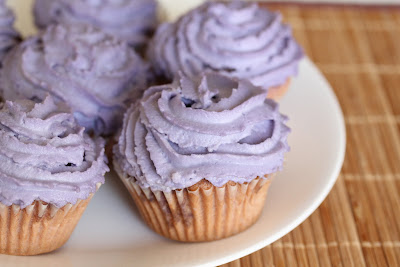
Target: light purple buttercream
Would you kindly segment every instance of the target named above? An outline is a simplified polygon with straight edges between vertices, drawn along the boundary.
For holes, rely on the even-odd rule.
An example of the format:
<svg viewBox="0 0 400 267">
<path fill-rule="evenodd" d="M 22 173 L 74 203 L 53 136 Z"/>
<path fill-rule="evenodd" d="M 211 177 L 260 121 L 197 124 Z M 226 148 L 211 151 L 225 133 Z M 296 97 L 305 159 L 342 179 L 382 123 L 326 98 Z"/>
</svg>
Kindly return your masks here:
<svg viewBox="0 0 400 267">
<path fill-rule="evenodd" d="M 51 94 L 58 101 L 63 101 L 71 107 L 78 122 L 88 130 L 93 131 L 97 134 L 111 134 L 117 131 L 122 123 L 123 114 L 132 101 L 141 96 L 143 90 L 146 86 L 148 65 L 130 48 L 128 44 L 89 26 L 75 25 L 52 25 L 37 37 L 26 40 L 10 52 L 4 60 L 4 67 L 1 71 L 0 88 L 4 99 L 13 100 L 21 98 L 36 99 L 42 100 L 47 94 Z"/>
<path fill-rule="evenodd" d="M 129 109 L 125 115 L 123 127 L 118 143 L 114 148 L 114 162 L 121 171 L 136 179 L 141 187 L 164 191 L 186 188 L 205 178 L 216 186 L 221 186 L 230 181 L 241 183 L 250 181 L 258 176 L 262 177 L 266 174 L 271 174 L 281 169 L 285 153 L 289 150 L 287 139 L 289 128 L 284 124 L 287 118 L 279 113 L 277 103 L 271 100 L 265 99 L 266 93 L 262 88 L 256 87 L 246 80 L 236 82 L 230 78 L 210 73 L 196 79 L 182 78 L 178 79 L 172 84 L 149 88 L 140 102 Z"/>
<path fill-rule="evenodd" d="M 36 25 L 43 28 L 54 22 L 70 24 L 73 23 L 85 23 L 101 29 L 106 32 L 126 41 L 134 46 L 140 46 L 146 43 L 157 26 L 157 4 L 155 0 L 57 0 L 36 0 L 34 8 L 35 19 Z"/>
<path fill-rule="evenodd" d="M 20 205 L 22 209 L 37 199 L 61 207 L 68 203 L 75 204 L 78 199 L 87 199 L 90 194 L 96 192 L 96 183 L 104 183 L 104 175 L 108 170 L 104 153 L 104 140 L 100 138 L 92 140 L 76 122 L 72 114 L 66 112 L 64 107 L 55 104 L 51 96 L 47 96 L 43 102 L 37 103 L 29 100 L 7 101 L 0 111 L 0 202 L 8 206 L 14 204 Z"/>
<path fill-rule="evenodd" d="M 6 53 L 15 45 L 20 41 L 20 36 L 17 32 L 13 27 L 14 22 L 15 18 L 13 12 L 6 6 L 5 1 L 6 0 L 0 0 L 0 62 L 2 61 Z"/>
<path fill-rule="evenodd" d="M 254 84 L 265 89 L 283 84 L 289 78 L 297 73 L 299 60 L 303 57 L 302 49 L 293 38 L 290 27 L 281 23 L 281 15 L 261 8 L 257 4 L 235 1 L 226 3 L 218 2 L 208 2 L 195 9 L 183 16 L 174 24 L 166 23 L 160 26 L 149 46 L 147 54 L 157 74 L 171 80 L 180 70 L 187 76 L 194 76 L 206 70 L 214 71 L 231 77 L 250 80 Z"/>
</svg>

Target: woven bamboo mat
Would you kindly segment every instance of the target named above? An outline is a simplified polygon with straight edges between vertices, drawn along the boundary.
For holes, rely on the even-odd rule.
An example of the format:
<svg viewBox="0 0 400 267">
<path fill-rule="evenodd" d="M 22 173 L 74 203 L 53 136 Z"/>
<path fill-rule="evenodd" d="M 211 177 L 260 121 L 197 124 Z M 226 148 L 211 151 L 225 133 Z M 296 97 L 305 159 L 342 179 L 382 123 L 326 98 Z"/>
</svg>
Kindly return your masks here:
<svg viewBox="0 0 400 267">
<path fill-rule="evenodd" d="M 297 39 L 304 47 L 309 57 L 318 65 L 333 87 L 344 112 L 347 130 L 347 145 L 345 162 L 338 181 L 327 198 L 315 212 L 303 223 L 290 233 L 271 245 L 250 255 L 224 266 L 400 266 L 400 9 L 311 6 L 281 5 L 268 6 L 282 12 L 286 21 L 292 24 L 294 33 Z"/>
</svg>

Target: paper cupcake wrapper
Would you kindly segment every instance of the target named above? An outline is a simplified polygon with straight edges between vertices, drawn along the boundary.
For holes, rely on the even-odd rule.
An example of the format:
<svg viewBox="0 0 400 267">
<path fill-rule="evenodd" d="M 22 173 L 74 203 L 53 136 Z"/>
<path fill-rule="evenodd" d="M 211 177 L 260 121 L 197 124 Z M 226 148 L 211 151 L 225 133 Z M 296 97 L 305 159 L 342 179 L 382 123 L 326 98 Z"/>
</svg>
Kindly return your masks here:
<svg viewBox="0 0 400 267">
<path fill-rule="evenodd" d="M 278 101 L 286 94 L 289 89 L 291 82 L 291 78 L 288 78 L 285 82 L 285 83 L 279 86 L 272 87 L 268 89 L 268 91 L 267 98 L 272 99 L 276 101 Z"/>
<path fill-rule="evenodd" d="M 61 208 L 55 206 L 41 201 L 36 201 L 22 210 L 19 205 L 6 206 L 0 203 L 0 254 L 17 255 L 34 255 L 46 253 L 57 249 L 64 245 L 69 238 L 91 199 L 93 195 L 92 193 L 86 200 L 79 200 L 74 205 L 68 204 Z"/>
<path fill-rule="evenodd" d="M 196 242 L 216 240 L 234 235 L 246 229 L 256 222 L 260 215 L 264 205 L 270 183 L 272 177 L 262 178 L 255 179 L 249 183 L 241 184 L 230 182 L 221 187 L 215 187 L 210 182 L 203 180 L 189 188 L 169 192 L 155 191 L 148 189 L 143 189 L 136 183 L 134 178 L 130 178 L 121 176 L 122 180 L 129 191 L 146 223 L 156 232 L 161 235 L 174 240 L 188 242 Z"/>
</svg>

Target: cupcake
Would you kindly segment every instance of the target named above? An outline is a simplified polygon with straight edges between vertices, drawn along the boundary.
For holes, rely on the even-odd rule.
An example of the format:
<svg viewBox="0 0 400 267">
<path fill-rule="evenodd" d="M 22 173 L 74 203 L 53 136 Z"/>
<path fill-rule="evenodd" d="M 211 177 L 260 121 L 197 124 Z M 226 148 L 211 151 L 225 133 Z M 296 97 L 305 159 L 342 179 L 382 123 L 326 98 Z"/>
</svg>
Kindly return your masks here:
<svg viewBox="0 0 400 267">
<path fill-rule="evenodd" d="M 43 100 L 47 94 L 52 95 L 56 102 L 64 102 L 70 106 L 79 124 L 85 127 L 87 131 L 92 132 L 97 135 L 110 135 L 116 132 L 122 123 L 122 117 L 130 103 L 140 96 L 147 84 L 148 66 L 129 46 L 126 42 L 121 41 L 101 31 L 86 25 L 52 25 L 38 36 L 26 40 L 11 51 L 4 60 L 4 66 L 1 71 L 0 90 L 4 99 L 11 100 L 23 98 L 35 100 Z"/>
<path fill-rule="evenodd" d="M 138 47 L 145 45 L 157 26 L 157 2 L 154 0 L 104 0 L 100 1 L 82 0 L 36 0 L 34 7 L 35 23 L 39 28 L 43 28 L 55 22 L 66 24 L 85 23 L 101 29 L 109 34 L 127 42 L 133 46 Z"/>
<path fill-rule="evenodd" d="M 13 12 L 5 5 L 5 0 L 0 0 L 0 66 L 3 59 L 6 53 L 15 45 L 20 41 L 20 36 L 13 27 L 14 20 L 15 20 Z"/>
<path fill-rule="evenodd" d="M 250 80 L 254 85 L 259 86 L 268 91 L 268 96 L 278 100 L 287 90 L 292 76 L 296 75 L 298 68 L 298 64 L 303 55 L 302 49 L 292 36 L 290 26 L 281 23 L 281 15 L 261 8 L 257 4 L 238 1 L 231 2 L 208 2 L 195 9 L 183 16 L 176 23 L 165 23 L 160 26 L 149 46 L 147 56 L 151 62 L 156 73 L 162 79 L 172 80 L 181 70 L 186 76 L 193 77 L 206 70 L 213 71 L 233 78 Z"/>
<path fill-rule="evenodd" d="M 209 73 L 196 78 L 181 77 L 171 84 L 148 88 L 140 102 L 130 107 L 124 117 L 123 127 L 118 142 L 114 147 L 114 167 L 133 198 L 144 220 L 154 231 L 168 238 L 180 241 L 192 242 L 216 240 L 236 234 L 251 226 L 257 219 L 261 213 L 271 180 L 275 173 L 282 168 L 285 153 L 289 150 L 287 139 L 289 128 L 284 124 L 287 118 L 279 113 L 277 103 L 266 98 L 266 92 L 261 87 L 256 87 L 246 80 L 234 80 L 216 73 Z"/>
<path fill-rule="evenodd" d="M 92 140 L 76 122 L 72 114 L 66 111 L 64 107 L 56 104 L 51 97 L 46 97 L 43 102 L 37 103 L 30 100 L 6 101 L 0 111 L 0 237 L 0 253 L 14 255 L 33 255 L 45 253 L 55 250 L 62 246 L 68 239 L 93 195 L 104 181 L 104 174 L 109 170 L 105 162 L 104 149 L 104 141 L 100 138 Z"/>
</svg>

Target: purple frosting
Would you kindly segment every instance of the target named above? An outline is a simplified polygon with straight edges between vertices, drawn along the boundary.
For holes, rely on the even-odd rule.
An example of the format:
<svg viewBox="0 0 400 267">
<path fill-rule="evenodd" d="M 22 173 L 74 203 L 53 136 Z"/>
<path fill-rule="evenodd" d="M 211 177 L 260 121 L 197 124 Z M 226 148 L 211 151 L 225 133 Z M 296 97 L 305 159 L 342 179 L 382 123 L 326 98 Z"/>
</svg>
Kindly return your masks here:
<svg viewBox="0 0 400 267">
<path fill-rule="evenodd" d="M 58 101 L 63 101 L 71 107 L 78 122 L 88 130 L 93 131 L 97 134 L 111 134 L 117 131 L 122 123 L 123 114 L 131 102 L 140 96 L 147 83 L 147 64 L 130 48 L 128 44 L 89 26 L 77 25 L 52 25 L 37 37 L 26 40 L 10 52 L 5 58 L 0 81 L 0 86 L 4 99 L 13 100 L 20 98 L 37 99 L 42 100 L 49 93 Z"/>
<path fill-rule="evenodd" d="M 57 106 L 51 97 L 47 97 L 42 103 L 36 103 L 29 100 L 7 101 L 0 111 L 0 202 L 8 206 L 14 204 L 20 205 L 22 209 L 36 200 L 40 200 L 61 207 L 69 203 L 75 204 L 78 199 L 87 199 L 90 194 L 96 192 L 96 185 L 104 183 L 104 174 L 109 170 L 106 164 L 106 158 L 104 154 L 104 140 L 100 138 L 92 140 L 76 122 L 72 114 L 67 112 L 63 106 Z"/>
<path fill-rule="evenodd" d="M 13 27 L 14 22 L 15 18 L 13 13 L 5 4 L 5 0 L 0 0 L 0 61 L 2 61 L 6 53 L 15 45 L 20 41 L 20 36 L 15 30 Z"/>
<path fill-rule="evenodd" d="M 236 1 L 227 3 L 217 2 L 210 2 L 206 3 L 183 16 L 175 24 L 165 23 L 160 26 L 149 46 L 147 53 L 156 73 L 171 80 L 180 70 L 187 76 L 193 77 L 206 70 L 214 71 L 231 77 L 250 80 L 254 84 L 265 89 L 283 84 L 289 78 L 297 73 L 298 63 L 303 56 L 302 49 L 293 38 L 290 27 L 281 23 L 281 14 L 271 12 L 265 9 L 260 8 L 257 4 Z"/>
<path fill-rule="evenodd" d="M 266 99 L 266 93 L 261 87 L 256 87 L 246 80 L 235 81 L 230 78 L 214 73 L 210 73 L 198 78 L 178 78 L 172 84 L 148 88 L 141 102 L 132 106 L 125 115 L 123 127 L 118 143 L 114 148 L 114 163 L 118 171 L 135 178 L 141 187 L 159 191 L 167 191 L 190 187 L 204 178 L 219 187 L 230 181 L 241 183 L 279 171 L 283 165 L 284 155 L 288 150 L 287 137 L 290 129 L 284 124 L 287 118 L 279 113 L 277 102 Z"/>
<path fill-rule="evenodd" d="M 57 0 L 36 0 L 34 8 L 35 22 L 39 27 L 43 28 L 54 22 L 64 23 L 68 24 L 75 23 L 85 23 L 99 28 L 108 33 L 128 42 L 134 46 L 139 46 L 145 44 L 157 26 L 157 4 L 155 0 Z"/>
</svg>

